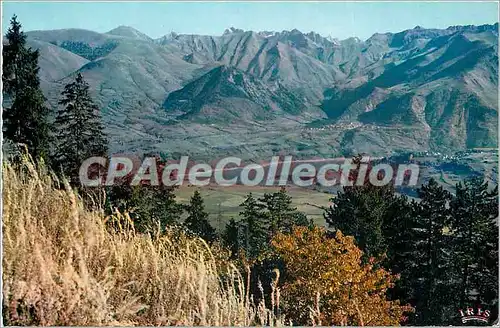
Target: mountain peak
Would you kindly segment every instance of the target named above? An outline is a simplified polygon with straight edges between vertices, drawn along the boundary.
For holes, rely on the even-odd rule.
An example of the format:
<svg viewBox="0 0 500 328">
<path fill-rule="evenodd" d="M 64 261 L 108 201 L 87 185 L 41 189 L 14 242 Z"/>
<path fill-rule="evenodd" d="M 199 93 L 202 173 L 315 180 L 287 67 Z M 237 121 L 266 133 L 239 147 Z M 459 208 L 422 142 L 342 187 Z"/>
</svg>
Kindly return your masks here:
<svg viewBox="0 0 500 328">
<path fill-rule="evenodd" d="M 146 40 L 151 40 L 151 38 L 145 34 L 132 27 L 123 25 L 121 25 L 116 28 L 106 32 L 106 34 L 125 37 Z"/>
<path fill-rule="evenodd" d="M 230 27 L 230 28 L 225 30 L 223 34 L 224 35 L 235 33 L 242 33 L 245 31 L 242 29 L 238 29 L 234 27 Z"/>
<path fill-rule="evenodd" d="M 280 33 L 273 31 L 261 31 L 257 33 L 259 35 L 263 37 L 268 38 L 278 34 Z"/>
</svg>

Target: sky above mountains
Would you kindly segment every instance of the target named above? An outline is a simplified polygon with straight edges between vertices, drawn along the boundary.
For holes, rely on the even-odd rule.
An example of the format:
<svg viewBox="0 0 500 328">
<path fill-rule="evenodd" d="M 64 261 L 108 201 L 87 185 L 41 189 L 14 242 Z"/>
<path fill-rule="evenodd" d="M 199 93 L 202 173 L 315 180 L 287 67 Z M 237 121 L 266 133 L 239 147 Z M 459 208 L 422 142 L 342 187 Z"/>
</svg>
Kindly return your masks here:
<svg viewBox="0 0 500 328">
<path fill-rule="evenodd" d="M 490 2 L 141 2 L 2 2 L 2 27 L 4 35 L 12 15 L 16 14 L 23 25 L 25 31 L 70 28 L 79 28 L 102 32 L 106 32 L 120 25 L 131 26 L 155 39 L 171 32 L 190 34 L 221 35 L 225 29 L 232 26 L 246 30 L 262 31 L 266 30 L 275 31 L 298 29 L 304 32 L 314 31 L 323 35 L 342 39 L 350 37 L 369 38 L 373 33 L 396 32 L 418 26 L 429 28 L 444 28 L 454 25 L 471 25 L 492 24 L 498 22 L 498 1 Z"/>
</svg>

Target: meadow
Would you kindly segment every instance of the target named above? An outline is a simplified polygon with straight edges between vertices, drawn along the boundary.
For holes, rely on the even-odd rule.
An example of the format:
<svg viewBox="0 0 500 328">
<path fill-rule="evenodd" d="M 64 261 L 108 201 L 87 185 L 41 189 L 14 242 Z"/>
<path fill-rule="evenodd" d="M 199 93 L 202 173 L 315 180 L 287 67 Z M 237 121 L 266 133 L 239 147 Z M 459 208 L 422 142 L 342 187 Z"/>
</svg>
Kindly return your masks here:
<svg viewBox="0 0 500 328">
<path fill-rule="evenodd" d="M 194 191 L 198 190 L 201 194 L 204 200 L 205 209 L 209 213 L 211 224 L 218 230 L 224 229 L 226 223 L 232 218 L 239 219 L 239 212 L 243 209 L 240 205 L 245 199 L 250 192 L 257 198 L 261 197 L 266 193 L 273 193 L 279 191 L 279 187 L 257 186 L 249 186 L 239 185 L 227 187 L 216 185 L 211 185 L 202 187 L 183 185 L 176 190 L 176 196 L 179 203 L 187 204 Z M 318 226 L 325 226 L 325 221 L 323 217 L 324 210 L 323 207 L 327 207 L 331 205 L 330 199 L 334 196 L 331 194 L 307 188 L 292 186 L 287 186 L 287 193 L 292 199 L 292 205 L 305 214 Z"/>
</svg>

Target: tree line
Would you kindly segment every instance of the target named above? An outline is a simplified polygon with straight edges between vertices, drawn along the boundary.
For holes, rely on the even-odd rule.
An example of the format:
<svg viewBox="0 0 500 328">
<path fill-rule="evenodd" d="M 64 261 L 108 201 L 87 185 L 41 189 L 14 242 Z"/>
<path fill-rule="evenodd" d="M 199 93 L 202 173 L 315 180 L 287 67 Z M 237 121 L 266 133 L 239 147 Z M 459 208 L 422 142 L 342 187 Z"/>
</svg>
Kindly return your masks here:
<svg viewBox="0 0 500 328">
<path fill-rule="evenodd" d="M 380 265 L 401 277 L 389 293 L 389 297 L 412 305 L 415 310 L 411 315 L 408 322 L 414 325 L 460 325 L 460 309 L 471 307 L 489 308 L 495 318 L 498 314 L 498 186 L 492 187 L 480 177 L 472 177 L 456 184 L 455 195 L 447 191 L 433 179 L 417 189 L 418 199 L 410 199 L 406 196 L 397 194 L 392 186 L 377 187 L 367 184 L 362 186 L 344 187 L 333 201 L 333 205 L 325 212 L 324 217 L 329 227 L 355 237 L 358 246 L 364 251 L 365 260 L 372 256 L 381 259 Z"/>
<path fill-rule="evenodd" d="M 241 205 L 240 217 L 231 219 L 220 233 L 212 227 L 200 193 L 196 190 L 186 206 L 177 202 L 174 188 L 162 186 L 131 186 L 125 183 L 107 188 L 105 209 L 110 213 L 116 210 L 129 212 L 137 230 L 145 234 L 152 229 L 164 230 L 173 226 L 181 226 L 185 232 L 201 238 L 212 244 L 221 244 L 229 251 L 232 259 L 249 273 L 248 283 L 255 298 L 274 300 L 277 283 L 286 291 L 285 299 L 290 305 L 283 315 L 294 319 L 294 324 L 397 324 L 403 310 L 408 312 L 407 325 L 440 325 L 459 324 L 459 310 L 472 306 L 486 307 L 497 317 L 498 297 L 498 187 L 492 188 L 480 178 L 471 178 L 457 184 L 453 195 L 432 179 L 418 189 L 418 201 L 397 193 L 392 186 L 375 187 L 368 182 L 361 186 L 344 187 L 331 201 L 333 205 L 325 209 L 324 217 L 328 230 L 317 229 L 306 215 L 292 206 L 292 199 L 285 188 L 258 198 L 250 193 Z M 38 76 L 38 51 L 28 47 L 21 25 L 14 15 L 6 35 L 7 43 L 3 47 L 4 121 L 4 136 L 16 147 L 25 147 L 34 158 L 43 160 L 56 172 L 68 178 L 71 185 L 78 189 L 78 168 L 85 158 L 107 154 L 108 144 L 98 107 L 90 96 L 88 84 L 80 72 L 62 91 L 58 110 L 53 112 L 47 107 Z M 371 303 L 378 308 L 378 313 L 359 303 Z M 343 304 L 333 300 L 340 295 L 347 297 Z M 368 318 L 380 316 L 381 311 L 387 315 L 379 321 Z M 353 286 L 363 291 L 357 298 Z M 354 170 L 350 179 L 356 180 L 358 174 Z"/>
</svg>

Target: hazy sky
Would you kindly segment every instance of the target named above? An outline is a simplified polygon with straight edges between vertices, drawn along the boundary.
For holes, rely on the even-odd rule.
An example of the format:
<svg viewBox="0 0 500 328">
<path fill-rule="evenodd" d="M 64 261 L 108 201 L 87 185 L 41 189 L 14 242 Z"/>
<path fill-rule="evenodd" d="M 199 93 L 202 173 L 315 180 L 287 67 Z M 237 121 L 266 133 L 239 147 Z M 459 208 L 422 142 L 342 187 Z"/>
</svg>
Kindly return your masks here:
<svg viewBox="0 0 500 328">
<path fill-rule="evenodd" d="M 3 31 L 8 25 L 8 21 L 15 12 L 23 25 L 25 31 L 67 28 L 80 28 L 103 32 L 108 31 L 120 25 L 131 26 L 152 37 L 157 38 L 170 32 L 219 35 L 227 28 L 232 26 L 246 30 L 260 31 L 264 30 L 281 31 L 296 28 L 304 32 L 314 31 L 326 36 L 330 35 L 342 39 L 352 36 L 366 39 L 376 32 L 396 32 L 417 26 L 445 28 L 451 25 L 488 24 L 498 22 L 498 2 L 327 2 L 210 2 L 150 2 L 146 3 L 134 2 L 119 3 L 115 2 L 30 2 L 3 2 Z"/>
</svg>

